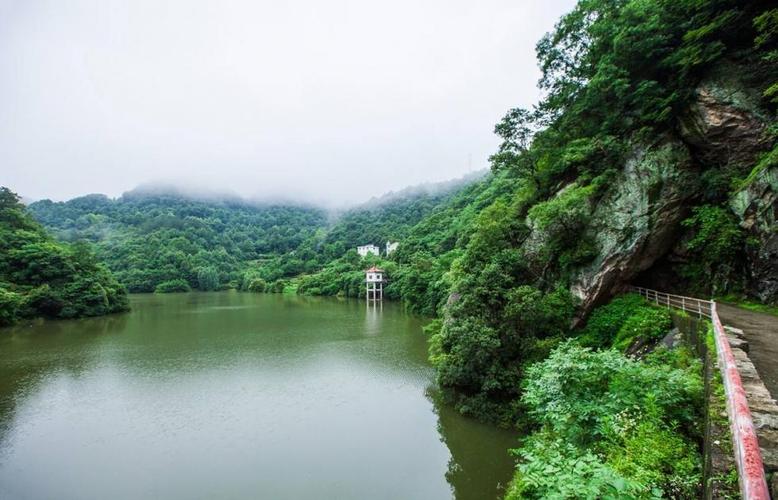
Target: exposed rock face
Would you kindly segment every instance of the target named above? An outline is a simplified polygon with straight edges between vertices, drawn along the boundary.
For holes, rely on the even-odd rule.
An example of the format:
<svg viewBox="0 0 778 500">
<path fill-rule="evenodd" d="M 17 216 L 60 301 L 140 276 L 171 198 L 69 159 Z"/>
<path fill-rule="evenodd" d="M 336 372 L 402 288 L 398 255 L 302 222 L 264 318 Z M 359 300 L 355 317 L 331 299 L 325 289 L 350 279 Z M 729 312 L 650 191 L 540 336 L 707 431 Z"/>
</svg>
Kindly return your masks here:
<svg viewBox="0 0 778 500">
<path fill-rule="evenodd" d="M 580 316 L 584 317 L 596 305 L 618 291 L 642 272 L 650 269 L 661 258 L 672 268 L 671 250 L 675 247 L 674 255 L 683 253 L 681 241 L 689 236 L 679 225 L 688 215 L 690 207 L 700 202 L 701 187 L 698 179 L 701 172 L 709 169 L 732 168 L 741 175 L 749 172 L 774 142 L 766 130 L 773 119 L 760 105 L 760 97 L 744 84 L 736 67 L 723 64 L 702 82 L 695 91 L 697 99 L 680 122 L 678 135 L 666 137 L 658 145 L 637 147 L 618 178 L 614 180 L 609 192 L 592 208 L 592 221 L 584 236 L 593 237 L 598 244 L 598 255 L 594 261 L 579 271 L 570 289 L 581 302 Z M 751 183 L 733 196 L 729 204 L 741 220 L 741 224 L 759 243 L 749 254 L 750 281 L 749 290 L 765 302 L 778 301 L 778 168 L 772 167 L 761 171 Z M 663 289 L 673 289 L 667 282 Z"/>
<path fill-rule="evenodd" d="M 662 143 L 648 147 L 636 147 L 632 156 L 608 193 L 602 198 L 594 209 L 590 226 L 587 230 L 597 243 L 599 249 L 597 258 L 579 272 L 571 287 L 571 292 L 581 301 L 581 315 L 586 315 L 595 305 L 607 298 L 633 279 L 639 273 L 647 269 L 673 246 L 678 235 L 680 223 L 687 215 L 687 201 L 698 193 L 697 173 L 692 169 L 692 163 L 688 149 L 678 139 L 666 138 Z"/>
<path fill-rule="evenodd" d="M 759 96 L 754 94 L 738 77 L 738 67 L 722 66 L 695 89 L 696 101 L 679 123 L 681 136 L 691 147 L 695 156 L 701 164 L 707 168 L 728 165 L 752 166 L 763 151 L 769 147 L 771 140 L 765 130 L 770 118 L 760 109 Z"/>
<path fill-rule="evenodd" d="M 761 107 L 759 96 L 741 80 L 742 69 L 729 65 L 722 65 L 696 88 L 697 100 L 680 124 L 681 137 L 690 145 L 697 160 L 704 169 L 734 166 L 742 173 L 746 173 L 754 167 L 765 152 L 769 150 L 774 139 L 767 133 L 767 125 L 775 119 Z M 730 206 L 740 219 L 742 225 L 760 244 L 748 251 L 750 273 L 748 291 L 764 301 L 771 302 L 778 300 L 778 236 L 776 226 L 776 196 L 778 192 L 778 175 L 775 167 L 762 170 L 749 185 L 735 194 L 730 201 Z"/>
<path fill-rule="evenodd" d="M 774 142 L 767 130 L 772 119 L 769 113 L 760 107 L 760 97 L 743 83 L 736 67 L 726 65 L 719 68 L 696 88 L 697 99 L 680 122 L 678 133 L 669 133 L 654 145 L 636 145 L 618 177 L 613 180 L 607 193 L 588 209 L 592 219 L 581 237 L 595 240 L 598 254 L 592 262 L 579 269 L 571 284 L 571 291 L 580 301 L 579 317 L 583 318 L 597 305 L 619 291 L 645 270 L 640 280 L 645 281 L 649 273 L 659 272 L 655 265 L 661 261 L 671 282 L 665 281 L 661 289 L 673 290 L 674 265 L 686 262 L 683 241 L 691 236 L 679 223 L 687 218 L 691 207 L 701 202 L 703 191 L 699 175 L 704 171 L 727 168 L 734 175 L 746 175 Z M 740 218 L 742 225 L 760 242 L 749 255 L 750 288 L 762 301 L 775 302 L 778 297 L 778 167 L 765 168 L 751 183 L 732 198 L 729 205 Z M 545 244 L 544 235 L 534 229 L 522 247 L 528 255 L 536 255 Z M 555 194 L 560 196 L 575 183 Z"/>
<path fill-rule="evenodd" d="M 775 303 L 778 299 L 778 167 L 770 167 L 761 171 L 750 184 L 739 191 L 730 199 L 730 206 L 740 219 L 742 227 L 746 229 L 758 242 L 758 246 L 751 247 L 749 254 L 751 272 L 749 288 L 761 301 Z"/>
</svg>

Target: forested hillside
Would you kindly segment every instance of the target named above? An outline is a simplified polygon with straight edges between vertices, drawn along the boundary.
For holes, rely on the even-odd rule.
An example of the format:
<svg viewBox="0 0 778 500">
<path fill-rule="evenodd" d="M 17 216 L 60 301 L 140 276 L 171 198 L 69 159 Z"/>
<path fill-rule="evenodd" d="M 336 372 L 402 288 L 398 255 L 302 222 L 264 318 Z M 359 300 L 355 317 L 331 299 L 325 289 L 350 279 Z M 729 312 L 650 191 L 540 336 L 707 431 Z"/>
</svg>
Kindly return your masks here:
<svg viewBox="0 0 778 500">
<path fill-rule="evenodd" d="M 320 272 L 299 277 L 293 281 L 298 287 L 299 293 L 331 295 L 341 294 L 352 297 L 364 296 L 364 270 L 366 266 L 377 265 L 386 270 L 389 278 L 385 291 L 386 298 L 402 300 L 411 311 L 431 316 L 439 314 L 448 298 L 452 284 L 450 271 L 452 266 L 463 253 L 471 234 L 476 228 L 475 222 L 481 211 L 497 200 L 504 200 L 512 191 L 512 180 L 500 172 L 470 183 L 440 199 L 427 216 L 414 225 L 405 229 L 406 237 L 401 239 L 398 249 L 390 256 L 359 258 L 354 251 L 326 264 Z M 377 214 L 379 221 L 382 213 Z"/>
<path fill-rule="evenodd" d="M 731 294 L 774 303 L 778 298 L 776 207 L 778 184 L 776 109 L 778 99 L 778 11 L 771 2 L 627 1 L 581 1 L 537 46 L 545 97 L 533 110 L 511 109 L 495 129 L 504 141 L 491 159 L 494 174 L 490 181 L 509 188 L 480 207 L 468 228 L 458 233 L 458 254 L 443 275 L 449 286 L 441 321 L 431 325 L 431 358 L 438 371 L 438 382 L 448 399 L 465 414 L 535 430 L 517 452 L 521 460 L 509 498 L 698 497 L 701 477 L 700 440 L 701 378 L 699 364 L 682 349 L 659 351 L 638 361 L 625 355 L 633 346 L 656 341 L 669 331 L 669 317 L 637 298 L 627 297 L 602 306 L 630 282 L 705 296 Z M 444 250 L 431 258 L 449 258 Z"/>
<path fill-rule="evenodd" d="M 403 299 L 413 311 L 433 315 L 448 292 L 448 284 L 441 280 L 454 254 L 443 257 L 444 253 L 453 252 L 457 245 L 458 234 L 467 227 L 469 219 L 467 212 L 461 211 L 485 190 L 492 194 L 494 187 L 481 173 L 458 180 L 421 187 L 411 188 L 376 199 L 339 215 L 331 228 L 304 243 L 300 248 L 272 262 L 263 263 L 249 271 L 250 275 L 265 280 L 274 291 L 289 287 L 300 293 L 314 295 L 340 295 L 348 297 L 364 297 L 364 269 L 375 263 L 385 267 L 393 278 L 386 290 L 386 297 L 393 299 Z M 378 245 L 382 250 L 381 257 L 360 258 L 356 252 L 356 246 L 370 243 Z M 388 260 L 384 253 L 386 241 L 401 242 L 398 249 Z"/>
<path fill-rule="evenodd" d="M 3 186 L 0 190 L 0 326 L 11 324 L 19 319 L 40 316 L 59 318 L 101 315 L 128 309 L 128 301 L 125 289 L 118 283 L 104 266 L 98 263 L 89 246 L 84 244 L 69 245 L 55 241 L 28 213 L 15 194 Z"/>
<path fill-rule="evenodd" d="M 114 200 L 101 195 L 92 195 L 57 203 L 46 200 L 33 203 L 29 208 L 37 219 L 55 232 L 58 237 L 66 241 L 86 240 L 95 243 L 97 254 L 131 292 L 166 291 L 191 288 L 211 290 L 239 281 L 249 262 L 272 258 L 296 248 L 324 226 L 327 220 L 323 210 L 299 206 L 253 205 L 239 200 L 219 199 L 197 199 L 173 192 L 156 192 L 134 191 Z"/>
<path fill-rule="evenodd" d="M 450 267 L 451 294 L 441 331 L 433 337 L 440 382 L 463 411 L 477 415 L 515 419 L 526 362 L 544 358 L 569 327 L 628 283 L 636 281 L 703 294 L 743 293 L 768 301 L 776 301 L 774 194 L 775 190 L 776 84 L 778 77 L 776 10 L 768 10 L 769 2 L 711 2 L 654 0 L 649 2 L 623 1 L 583 1 L 559 22 L 555 30 L 538 43 L 538 58 L 543 74 L 540 84 L 547 97 L 532 110 L 512 109 L 495 128 L 504 141 L 492 158 L 495 179 L 510 185 L 511 193 L 497 198 L 477 216 L 461 255 Z"/>
<path fill-rule="evenodd" d="M 405 189 L 382 197 L 340 213 L 332 213 L 320 208 L 291 205 L 267 205 L 220 197 L 198 198 L 171 190 L 134 190 L 113 201 L 102 195 L 89 195 L 64 202 L 38 201 L 29 206 L 31 213 L 64 241 L 88 241 L 94 243 L 99 256 L 131 292 L 205 290 L 233 287 L 262 291 L 273 286 L 279 291 L 293 278 L 297 281 L 322 270 L 345 264 L 352 275 L 363 267 L 355 251 L 357 245 L 371 243 L 384 246 L 388 240 L 396 241 L 404 239 L 413 227 L 457 192 L 484 175 L 480 174 L 454 181 Z M 308 287 L 310 292 L 336 294 L 342 288 L 319 290 Z M 357 286 L 352 291 L 356 295 L 363 290 Z"/>
</svg>

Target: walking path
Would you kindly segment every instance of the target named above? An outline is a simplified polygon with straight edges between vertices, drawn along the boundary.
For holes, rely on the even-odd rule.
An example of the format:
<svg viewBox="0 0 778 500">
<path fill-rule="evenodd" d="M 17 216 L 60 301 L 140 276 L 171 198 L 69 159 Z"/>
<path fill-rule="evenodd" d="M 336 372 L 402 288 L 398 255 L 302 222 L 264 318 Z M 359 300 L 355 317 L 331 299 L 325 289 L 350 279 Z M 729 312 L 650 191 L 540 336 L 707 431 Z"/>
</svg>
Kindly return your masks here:
<svg viewBox="0 0 778 500">
<path fill-rule="evenodd" d="M 743 330 L 745 338 L 750 346 L 749 356 L 772 398 L 778 400 L 778 317 L 768 314 L 751 311 L 727 304 L 717 303 L 717 310 L 723 324 Z"/>
</svg>

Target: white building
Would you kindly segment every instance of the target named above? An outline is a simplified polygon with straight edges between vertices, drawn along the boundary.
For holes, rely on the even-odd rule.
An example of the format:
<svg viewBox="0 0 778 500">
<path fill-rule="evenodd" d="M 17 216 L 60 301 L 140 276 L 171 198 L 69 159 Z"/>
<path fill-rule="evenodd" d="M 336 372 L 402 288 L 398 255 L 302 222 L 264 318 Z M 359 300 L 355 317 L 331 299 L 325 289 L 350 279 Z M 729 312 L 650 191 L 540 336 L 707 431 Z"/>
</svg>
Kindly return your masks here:
<svg viewBox="0 0 778 500">
<path fill-rule="evenodd" d="M 393 242 L 387 241 L 386 246 L 386 255 L 389 255 L 397 249 L 399 245 L 399 242 Z"/>
<path fill-rule="evenodd" d="M 368 254 L 372 254 L 377 256 L 381 253 L 378 247 L 372 244 L 367 244 L 369 245 L 358 246 L 357 249 L 358 254 L 363 257 L 367 256 Z"/>
<path fill-rule="evenodd" d="M 370 283 L 374 283 L 383 282 L 383 270 L 374 266 L 367 270 L 366 271 L 366 281 Z"/>
<path fill-rule="evenodd" d="M 373 301 L 381 301 L 383 297 L 383 286 L 384 280 L 383 275 L 384 271 L 374 266 L 366 270 L 366 299 L 368 302 Z"/>
</svg>

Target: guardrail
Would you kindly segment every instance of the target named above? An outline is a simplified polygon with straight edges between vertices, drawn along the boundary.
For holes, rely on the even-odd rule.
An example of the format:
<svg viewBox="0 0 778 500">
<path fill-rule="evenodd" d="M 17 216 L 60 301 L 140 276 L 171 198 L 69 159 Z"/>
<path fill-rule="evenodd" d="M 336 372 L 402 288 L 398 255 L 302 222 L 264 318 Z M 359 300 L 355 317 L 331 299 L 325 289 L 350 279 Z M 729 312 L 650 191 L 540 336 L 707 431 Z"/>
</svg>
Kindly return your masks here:
<svg viewBox="0 0 778 500">
<path fill-rule="evenodd" d="M 713 301 L 665 293 L 654 290 L 632 286 L 630 290 L 641 295 L 648 300 L 658 305 L 663 305 L 669 308 L 676 308 L 703 317 L 712 318 Z"/>
<path fill-rule="evenodd" d="M 765 500 L 770 499 L 758 440 L 740 375 L 736 366 L 736 362 L 722 324 L 717 313 L 715 301 L 669 294 L 639 287 L 630 287 L 631 291 L 637 293 L 658 305 L 679 309 L 710 319 L 713 325 L 718 361 L 725 391 L 727 410 L 729 418 L 741 494 L 744 499 Z"/>
</svg>

